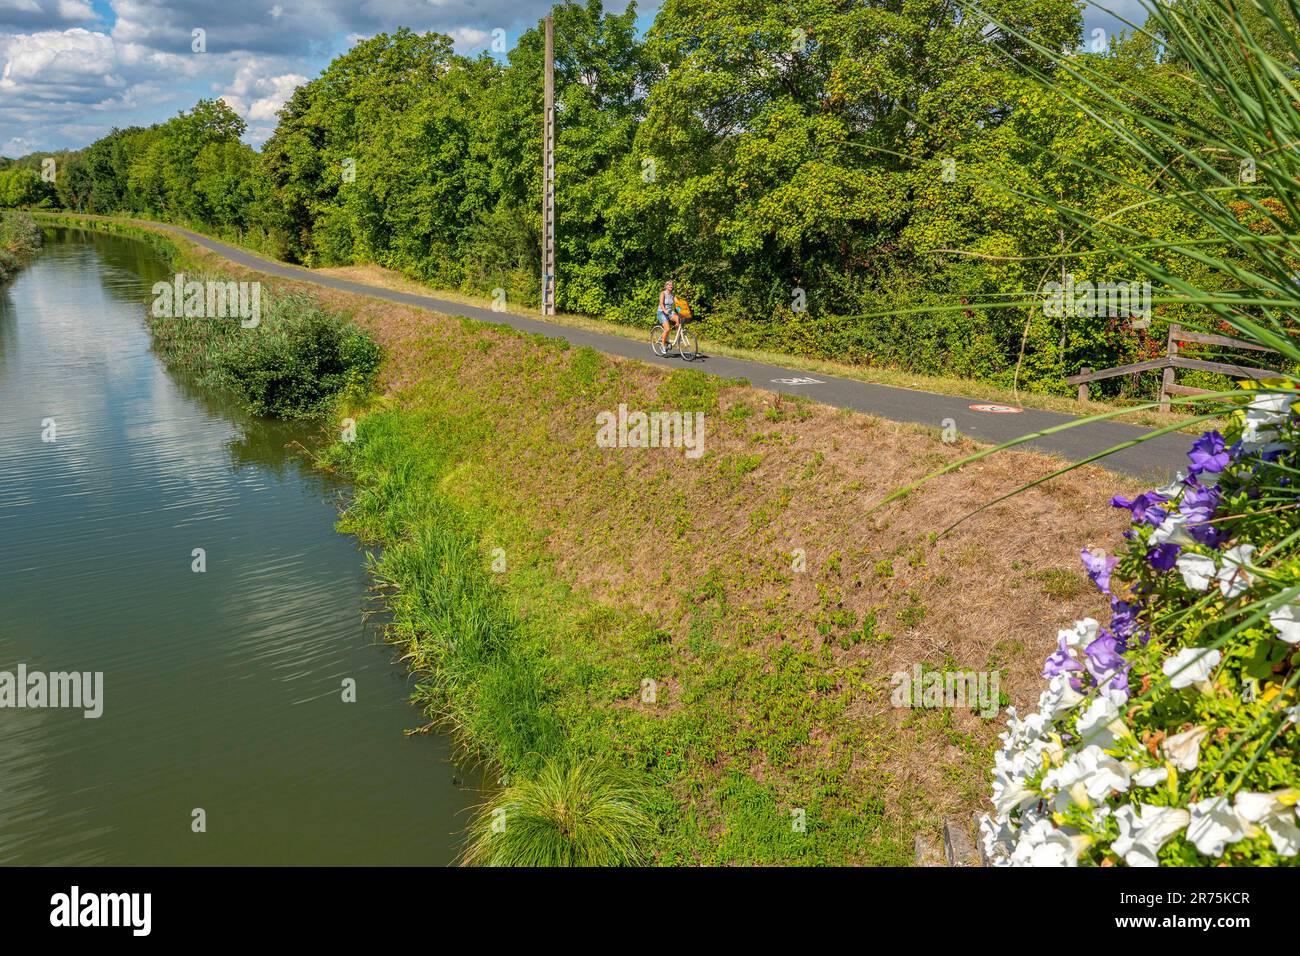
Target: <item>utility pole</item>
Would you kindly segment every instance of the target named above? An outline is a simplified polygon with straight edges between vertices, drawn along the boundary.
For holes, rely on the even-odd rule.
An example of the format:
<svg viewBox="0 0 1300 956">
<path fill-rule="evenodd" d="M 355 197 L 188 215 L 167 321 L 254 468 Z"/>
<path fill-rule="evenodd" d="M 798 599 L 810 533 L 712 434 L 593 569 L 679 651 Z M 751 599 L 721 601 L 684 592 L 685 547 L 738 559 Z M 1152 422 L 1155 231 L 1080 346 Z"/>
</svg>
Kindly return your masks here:
<svg viewBox="0 0 1300 956">
<path fill-rule="evenodd" d="M 544 114 L 543 224 L 542 229 L 542 292 L 541 311 L 544 316 L 553 316 L 555 312 L 555 217 L 554 203 L 555 157 L 554 47 L 552 17 L 548 16 L 545 21 Z"/>
</svg>

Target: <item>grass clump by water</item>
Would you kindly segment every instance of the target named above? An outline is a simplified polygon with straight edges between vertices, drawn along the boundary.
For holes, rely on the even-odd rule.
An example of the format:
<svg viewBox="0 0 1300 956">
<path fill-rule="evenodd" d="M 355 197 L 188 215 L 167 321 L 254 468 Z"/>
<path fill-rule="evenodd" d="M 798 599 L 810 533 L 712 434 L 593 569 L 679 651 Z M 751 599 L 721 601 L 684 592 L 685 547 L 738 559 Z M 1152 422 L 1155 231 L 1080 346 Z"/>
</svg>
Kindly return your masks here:
<svg viewBox="0 0 1300 956">
<path fill-rule="evenodd" d="M 212 318 L 165 315 L 150 310 L 150 325 L 156 346 L 168 364 L 196 375 L 200 385 L 232 393 L 249 412 L 261 416 L 289 419 L 316 418 L 331 411 L 341 396 L 363 394 L 369 387 L 381 359 L 381 349 L 372 337 L 339 316 L 324 309 L 305 296 L 292 294 L 264 297 L 259 324 L 245 329 L 238 318 Z"/>
<path fill-rule="evenodd" d="M 14 276 L 24 263 L 36 254 L 41 248 L 43 235 L 41 230 L 29 213 L 10 210 L 0 216 L 0 282 L 5 282 Z"/>
<path fill-rule="evenodd" d="M 654 827 L 643 807 L 649 797 L 633 777 L 607 763 L 591 759 L 574 762 L 547 762 L 534 778 L 503 789 L 488 803 L 472 827 L 470 844 L 464 856 L 469 865 L 511 866 L 612 866 L 635 865 L 645 862 L 644 846 Z"/>
</svg>

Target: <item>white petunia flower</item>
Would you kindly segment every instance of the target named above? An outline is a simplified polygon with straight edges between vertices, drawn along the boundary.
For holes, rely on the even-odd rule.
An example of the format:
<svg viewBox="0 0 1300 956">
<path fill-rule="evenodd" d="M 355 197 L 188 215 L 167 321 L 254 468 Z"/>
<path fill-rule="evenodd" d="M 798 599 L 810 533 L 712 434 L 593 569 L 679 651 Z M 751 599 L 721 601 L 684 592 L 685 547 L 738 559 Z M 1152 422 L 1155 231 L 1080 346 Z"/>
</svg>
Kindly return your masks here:
<svg viewBox="0 0 1300 956">
<path fill-rule="evenodd" d="M 1168 767 L 1162 766 L 1153 768 L 1145 768 L 1138 770 L 1132 774 L 1132 782 L 1134 786 L 1144 788 L 1162 785 L 1168 781 L 1169 775 Z"/>
<path fill-rule="evenodd" d="M 1183 471 L 1179 470 L 1176 474 L 1175 479 L 1166 485 L 1155 489 L 1156 493 L 1171 499 L 1176 497 L 1184 488 L 1185 475 Z"/>
<path fill-rule="evenodd" d="M 1127 695 L 1124 691 L 1112 689 L 1096 697 L 1078 719 L 1075 727 L 1085 745 L 1098 744 L 1103 747 L 1110 747 L 1117 738 L 1127 736 L 1130 732 L 1122 717 L 1122 709 L 1127 700 Z"/>
<path fill-rule="evenodd" d="M 1206 591 L 1216 575 L 1216 565 L 1212 559 L 1203 555 L 1192 553 L 1184 553 L 1177 558 L 1176 566 L 1188 588 L 1198 591 Z"/>
<path fill-rule="evenodd" d="M 1058 641 L 1062 642 L 1072 657 L 1079 657 L 1098 635 L 1100 630 L 1100 626 L 1096 619 L 1087 618 L 1076 621 L 1074 627 L 1070 629 L 1062 629 L 1058 631 Z"/>
<path fill-rule="evenodd" d="M 1281 606 L 1269 612 L 1269 619 L 1277 631 L 1280 639 L 1289 644 L 1295 644 L 1300 641 L 1300 603 L 1290 603 Z"/>
<path fill-rule="evenodd" d="M 1292 394 L 1278 393 L 1256 395 L 1251 401 L 1245 412 L 1243 429 L 1241 437 L 1245 451 L 1256 451 L 1260 445 L 1272 441 L 1278 434 L 1275 426 L 1285 421 L 1294 398 Z"/>
<path fill-rule="evenodd" d="M 1059 674 L 1051 678 L 1047 689 L 1040 694 L 1039 711 L 1048 722 L 1054 721 L 1058 716 L 1075 707 L 1086 698 L 1071 686 L 1067 675 Z"/>
<path fill-rule="evenodd" d="M 1054 826 L 1049 820 L 1041 819 L 1023 831 L 1012 855 L 1012 865 L 1040 867 L 1068 867 L 1077 866 L 1079 852 L 1089 842 L 1086 837 L 1073 836 Z"/>
<path fill-rule="evenodd" d="M 1165 843 L 1188 825 L 1191 816 L 1185 809 L 1139 804 L 1125 804 L 1114 813 L 1119 824 L 1120 834 L 1111 847 L 1131 867 L 1158 867 L 1158 852 Z"/>
<path fill-rule="evenodd" d="M 1296 795 L 1294 790 L 1282 790 L 1272 793 L 1238 792 L 1234 801 L 1236 813 L 1245 821 L 1259 826 L 1268 836 L 1276 852 L 1283 857 L 1295 857 L 1300 850 L 1300 832 L 1293 807 L 1282 801 L 1279 797 Z"/>
<path fill-rule="evenodd" d="M 1092 801 L 1104 800 L 1114 791 L 1124 792 L 1129 789 L 1130 781 L 1129 769 L 1123 762 L 1107 754 L 1099 747 L 1087 747 L 1078 755 L 1083 773 L 1081 781 Z"/>
<path fill-rule="evenodd" d="M 1057 791 L 1052 806 L 1055 811 L 1065 811 L 1071 804 L 1088 807 L 1106 799 L 1113 791 L 1126 792 L 1130 783 L 1130 771 L 1127 765 L 1104 752 L 1101 747 L 1092 745 L 1070 756 L 1061 766 L 1050 770 L 1043 776 L 1042 785 L 1044 792 Z"/>
<path fill-rule="evenodd" d="M 1253 585 L 1254 580 L 1247 570 L 1251 556 L 1255 550 L 1254 544 L 1243 544 L 1232 548 L 1225 552 L 1223 564 L 1216 576 L 1222 593 L 1225 598 L 1232 599 L 1243 593 Z"/>
<path fill-rule="evenodd" d="M 1173 512 L 1168 514 L 1164 521 L 1152 532 L 1148 540 L 1150 545 L 1169 543 L 1187 546 L 1196 543 L 1189 533 L 1186 528 L 1187 516 L 1179 512 Z"/>
<path fill-rule="evenodd" d="M 1191 817 L 1187 830 L 1187 837 L 1202 855 L 1219 858 L 1228 844 L 1242 840 L 1246 834 L 1243 821 L 1229 803 L 1227 797 L 1220 795 L 1190 804 Z"/>
<path fill-rule="evenodd" d="M 1176 689 L 1187 687 L 1207 680 L 1221 659 L 1221 654 L 1217 649 L 1203 648 L 1187 648 L 1180 651 L 1164 663 L 1162 668 L 1164 675 L 1171 677 L 1171 686 Z"/>
<path fill-rule="evenodd" d="M 1199 749 L 1201 742 L 1208 733 L 1208 727 L 1198 726 L 1187 731 L 1167 738 L 1163 744 L 1163 749 L 1169 761 L 1179 770 L 1186 772 L 1196 769 L 1199 759 Z"/>
</svg>

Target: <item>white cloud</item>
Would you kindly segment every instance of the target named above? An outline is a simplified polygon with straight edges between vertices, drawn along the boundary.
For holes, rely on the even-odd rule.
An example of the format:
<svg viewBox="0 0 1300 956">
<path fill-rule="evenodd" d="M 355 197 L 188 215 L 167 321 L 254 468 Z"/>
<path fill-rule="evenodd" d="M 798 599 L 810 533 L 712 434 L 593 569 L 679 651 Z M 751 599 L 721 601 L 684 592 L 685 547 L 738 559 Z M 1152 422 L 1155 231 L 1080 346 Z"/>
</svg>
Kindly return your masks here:
<svg viewBox="0 0 1300 956">
<path fill-rule="evenodd" d="M 258 144 L 272 132 L 278 120 L 277 113 L 292 94 L 295 88 L 308 82 L 308 77 L 295 72 L 276 73 L 278 66 L 275 62 L 256 57 L 249 57 L 240 64 L 233 79 L 220 97 L 249 124 L 247 139 Z"/>
</svg>

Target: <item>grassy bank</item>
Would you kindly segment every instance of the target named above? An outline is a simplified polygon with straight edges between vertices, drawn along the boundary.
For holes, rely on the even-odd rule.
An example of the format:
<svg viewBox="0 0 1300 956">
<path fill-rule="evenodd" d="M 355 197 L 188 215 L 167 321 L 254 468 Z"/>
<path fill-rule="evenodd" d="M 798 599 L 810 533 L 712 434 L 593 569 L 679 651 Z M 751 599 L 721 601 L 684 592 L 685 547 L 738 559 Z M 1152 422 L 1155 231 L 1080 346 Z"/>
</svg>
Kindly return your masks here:
<svg viewBox="0 0 1300 956">
<path fill-rule="evenodd" d="M 392 610 L 392 638 L 418 677 L 417 704 L 502 778 L 492 809 L 504 811 L 505 838 L 490 828 L 490 811 L 475 826 L 474 860 L 686 864 L 909 863 L 916 833 L 934 835 L 943 816 L 962 816 L 983 803 L 989 755 L 1001 723 L 970 708 L 914 709 L 891 706 L 892 674 L 913 671 L 996 671 L 1006 701 L 1025 706 L 1035 695 L 1052 628 L 1101 609 L 1078 566 L 1079 547 L 1111 539 L 1122 524 L 1104 502 L 1128 484 L 1090 467 L 982 513 L 942 539 L 935 534 L 951 520 L 1057 464 L 1043 455 L 1007 453 L 932 483 L 885 512 L 866 514 L 887 492 L 975 448 L 926 430 L 790 399 L 692 371 L 664 371 L 502 328 L 266 278 L 190 247 L 194 267 L 275 285 L 278 295 L 310 295 L 315 308 L 347 316 L 385 347 L 377 398 L 338 411 L 357 420 L 355 440 L 337 442 L 321 462 L 351 477 L 356 490 L 339 526 L 373 547 L 372 568 Z M 620 407 L 704 414 L 705 440 L 698 458 L 678 448 L 608 448 L 597 444 L 597 416 Z M 597 842 L 579 846 L 554 840 L 557 833 L 584 834 Z M 524 847 L 506 845 L 522 832 L 535 834 Z"/>
<path fill-rule="evenodd" d="M 967 710 L 902 710 L 890 706 L 891 675 L 903 669 L 998 671 L 1010 701 L 1035 679 L 1046 641 L 1025 639 L 1096 605 L 1077 566 L 1078 547 L 1104 537 L 1116 522 L 1103 503 L 1120 481 L 1089 469 L 1010 508 L 995 508 L 940 541 L 932 532 L 1011 482 L 1051 467 L 1041 455 L 1007 456 L 919 494 L 892 512 L 868 519 L 865 507 L 904 480 L 971 449 L 942 443 L 938 434 L 779 397 L 692 371 L 666 373 L 548 340 L 339 294 L 330 298 L 388 345 L 386 401 L 360 416 L 356 442 L 336 446 L 328 462 L 351 476 L 358 492 L 340 527 L 381 548 L 373 568 L 390 595 L 396 639 L 421 677 L 418 702 L 514 786 L 597 756 L 638 780 L 653 827 L 645 853 L 658 864 L 908 863 L 915 833 L 935 831 L 943 815 L 962 815 L 982 802 L 989 751 L 1000 724 Z M 598 448 L 595 415 L 619 406 L 705 413 L 708 449 L 695 461 L 678 450 Z M 496 806 L 507 814 L 523 800 L 508 788 Z M 1054 517 L 1076 530 L 1041 534 Z"/>
</svg>

